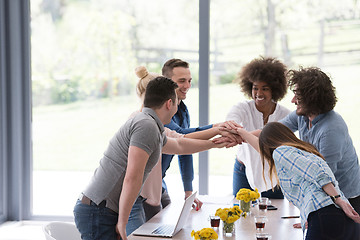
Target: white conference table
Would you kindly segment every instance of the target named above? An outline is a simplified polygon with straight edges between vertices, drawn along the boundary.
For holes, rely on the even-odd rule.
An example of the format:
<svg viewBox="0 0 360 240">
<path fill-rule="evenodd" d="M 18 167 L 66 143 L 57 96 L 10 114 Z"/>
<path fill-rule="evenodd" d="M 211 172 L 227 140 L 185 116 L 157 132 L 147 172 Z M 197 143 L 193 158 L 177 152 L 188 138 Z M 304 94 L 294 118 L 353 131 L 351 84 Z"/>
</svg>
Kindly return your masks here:
<svg viewBox="0 0 360 240">
<path fill-rule="evenodd" d="M 300 218 L 296 218 L 282 219 L 283 216 L 299 216 L 299 210 L 285 199 L 283 200 L 277 200 L 273 199 L 270 203 L 279 209 L 275 210 L 267 210 L 265 213 L 258 210 L 258 206 L 251 207 L 251 214 L 245 218 L 241 218 L 235 222 L 235 232 L 232 237 L 223 236 L 222 231 L 222 222 L 219 229 L 214 229 L 218 232 L 219 239 L 234 239 L 249 240 L 256 239 L 256 231 L 254 220 L 254 216 L 259 215 L 266 215 L 268 219 L 262 232 L 271 234 L 271 240 L 299 240 L 303 239 L 303 235 L 302 230 L 293 228 L 293 223 L 300 223 Z M 234 201 L 229 198 L 226 201 L 225 198 L 219 199 L 213 198 L 206 196 L 199 196 L 199 199 L 203 200 L 204 204 L 199 211 L 191 210 L 187 223 L 182 230 L 175 235 L 172 239 L 191 239 L 191 231 L 193 230 L 197 231 L 210 226 L 209 215 L 214 214 L 217 208 L 231 207 Z M 174 202 L 160 212 L 151 219 L 149 221 L 154 223 L 175 224 L 181 208 L 182 203 L 174 203 Z M 129 240 L 142 240 L 146 239 L 155 240 L 163 240 L 166 238 L 152 237 L 145 237 L 130 235 Z"/>
</svg>

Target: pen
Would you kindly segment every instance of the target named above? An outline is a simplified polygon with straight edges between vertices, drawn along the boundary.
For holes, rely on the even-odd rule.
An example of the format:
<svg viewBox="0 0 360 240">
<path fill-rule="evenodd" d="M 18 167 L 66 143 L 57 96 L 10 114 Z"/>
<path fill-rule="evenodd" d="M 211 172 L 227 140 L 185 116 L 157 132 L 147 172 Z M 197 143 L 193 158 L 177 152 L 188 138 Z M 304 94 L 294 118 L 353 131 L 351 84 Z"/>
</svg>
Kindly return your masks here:
<svg viewBox="0 0 360 240">
<path fill-rule="evenodd" d="M 297 218 L 300 218 L 300 216 L 284 216 L 280 218 L 285 219 Z"/>
</svg>

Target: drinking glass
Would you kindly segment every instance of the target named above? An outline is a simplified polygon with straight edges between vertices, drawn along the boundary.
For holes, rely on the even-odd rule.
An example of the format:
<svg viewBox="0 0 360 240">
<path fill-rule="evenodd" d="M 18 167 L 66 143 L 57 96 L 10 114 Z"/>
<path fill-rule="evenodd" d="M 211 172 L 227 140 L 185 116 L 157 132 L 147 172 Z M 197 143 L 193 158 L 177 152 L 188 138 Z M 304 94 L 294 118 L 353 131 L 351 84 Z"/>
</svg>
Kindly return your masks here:
<svg viewBox="0 0 360 240">
<path fill-rule="evenodd" d="M 270 202 L 269 199 L 265 197 L 262 197 L 258 199 L 258 202 L 259 210 L 264 211 L 268 210 L 267 209 L 267 205 L 271 203 Z"/>
<path fill-rule="evenodd" d="M 271 239 L 271 235 L 267 233 L 256 233 L 256 239 L 259 240 L 267 240 Z"/>
<path fill-rule="evenodd" d="M 219 228 L 220 222 L 220 218 L 219 216 L 211 215 L 209 216 L 210 222 L 210 224 L 212 228 Z"/>
<path fill-rule="evenodd" d="M 258 231 L 263 231 L 263 230 L 265 226 L 266 221 L 267 223 L 267 217 L 265 216 L 255 216 L 254 219 L 257 232 Z"/>
</svg>

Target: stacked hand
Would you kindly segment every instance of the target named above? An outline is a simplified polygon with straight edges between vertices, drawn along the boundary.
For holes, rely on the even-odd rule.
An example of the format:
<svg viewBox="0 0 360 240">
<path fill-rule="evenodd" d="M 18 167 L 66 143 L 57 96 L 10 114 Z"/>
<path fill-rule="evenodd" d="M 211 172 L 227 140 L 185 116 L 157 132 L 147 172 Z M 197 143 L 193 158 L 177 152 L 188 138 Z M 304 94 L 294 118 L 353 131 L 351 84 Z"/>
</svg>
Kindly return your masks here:
<svg viewBox="0 0 360 240">
<path fill-rule="evenodd" d="M 225 146 L 227 148 L 235 146 L 239 144 L 242 144 L 244 141 L 239 134 L 238 129 L 240 128 L 241 130 L 242 126 L 233 121 L 227 121 L 222 123 L 214 124 L 214 127 L 219 127 L 221 137 L 219 137 L 213 140 L 213 142 L 218 144 L 227 143 Z"/>
</svg>

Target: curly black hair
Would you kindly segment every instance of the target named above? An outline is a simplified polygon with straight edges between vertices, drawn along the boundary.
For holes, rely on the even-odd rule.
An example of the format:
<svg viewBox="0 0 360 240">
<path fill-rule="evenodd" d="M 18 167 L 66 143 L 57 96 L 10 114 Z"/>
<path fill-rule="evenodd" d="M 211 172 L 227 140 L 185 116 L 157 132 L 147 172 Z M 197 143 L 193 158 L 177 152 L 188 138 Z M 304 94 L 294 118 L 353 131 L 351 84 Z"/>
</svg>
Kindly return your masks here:
<svg viewBox="0 0 360 240">
<path fill-rule="evenodd" d="M 280 100 L 286 95 L 287 91 L 287 84 L 286 77 L 287 67 L 283 63 L 278 60 L 274 58 L 265 58 L 261 56 L 260 58 L 253 59 L 250 63 L 246 64 L 238 74 L 237 78 L 234 80 L 240 84 L 241 90 L 247 97 L 252 98 L 252 90 L 254 82 L 264 82 L 268 84 L 271 89 L 272 93 L 272 99 L 276 102 Z"/>
<path fill-rule="evenodd" d="M 290 70 L 287 75 L 288 75 L 288 84 L 291 90 L 296 87 L 296 94 L 298 99 L 307 115 L 312 114 L 320 114 L 325 113 L 331 111 L 335 107 L 337 100 L 335 87 L 332 84 L 330 77 L 328 76 L 317 67 L 310 67 L 306 68 L 300 67 L 300 70 Z"/>
</svg>

